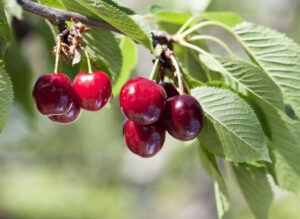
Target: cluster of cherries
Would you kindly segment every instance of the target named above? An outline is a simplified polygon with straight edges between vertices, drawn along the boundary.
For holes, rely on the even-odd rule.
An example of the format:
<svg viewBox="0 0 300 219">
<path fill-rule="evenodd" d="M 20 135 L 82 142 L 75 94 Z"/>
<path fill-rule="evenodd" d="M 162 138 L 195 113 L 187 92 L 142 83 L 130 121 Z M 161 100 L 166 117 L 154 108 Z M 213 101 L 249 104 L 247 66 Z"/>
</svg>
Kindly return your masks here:
<svg viewBox="0 0 300 219">
<path fill-rule="evenodd" d="M 166 130 L 167 130 L 170 135 L 179 140 L 186 141 L 194 139 L 199 133 L 203 126 L 203 112 L 201 106 L 195 98 L 187 94 L 179 94 L 172 84 L 168 83 L 164 83 L 158 84 L 148 79 L 140 77 L 135 77 L 127 82 L 121 89 L 120 98 L 120 104 L 122 112 L 126 117 L 123 128 L 124 139 L 129 149 L 134 153 L 142 157 L 151 157 L 160 151 L 164 143 Z"/>
<path fill-rule="evenodd" d="M 75 121 L 79 117 L 81 109 L 92 111 L 97 111 L 103 108 L 110 98 L 112 89 L 111 82 L 108 76 L 103 71 L 97 71 L 92 73 L 79 73 L 76 77 L 73 83 L 65 74 L 45 74 L 40 76 L 36 81 L 33 88 L 33 99 L 38 110 L 41 114 L 45 115 L 51 120 L 58 123 L 67 124 Z"/>
</svg>

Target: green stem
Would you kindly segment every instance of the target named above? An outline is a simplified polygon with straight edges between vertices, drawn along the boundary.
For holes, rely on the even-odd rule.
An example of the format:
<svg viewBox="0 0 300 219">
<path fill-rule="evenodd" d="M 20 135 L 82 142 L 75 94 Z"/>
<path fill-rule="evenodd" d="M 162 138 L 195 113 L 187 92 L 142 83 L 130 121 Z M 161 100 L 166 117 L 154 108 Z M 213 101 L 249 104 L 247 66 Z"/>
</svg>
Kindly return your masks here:
<svg viewBox="0 0 300 219">
<path fill-rule="evenodd" d="M 61 45 L 61 38 L 59 37 L 57 37 L 57 46 L 56 51 L 57 49 L 56 54 L 55 64 L 54 73 L 57 74 L 58 72 L 58 68 L 59 60 Z"/>
<path fill-rule="evenodd" d="M 84 49 L 85 54 L 87 61 L 88 66 L 88 70 L 89 72 L 87 73 L 92 73 L 93 72 L 92 69 L 90 60 L 89 55 L 87 51 L 87 49 Z"/>
<path fill-rule="evenodd" d="M 188 43 L 181 39 L 179 42 L 179 44 L 185 47 L 189 48 L 207 56 L 214 61 L 217 66 L 218 64 L 218 67 L 223 68 L 219 62 L 209 53 L 202 49 L 192 44 Z M 211 76 L 205 71 L 205 72 L 207 75 L 208 80 L 212 80 Z"/>
<path fill-rule="evenodd" d="M 159 68 L 159 59 L 155 59 L 154 65 L 152 71 L 150 75 L 150 80 L 156 81 L 157 80 L 157 76 Z"/>
<path fill-rule="evenodd" d="M 204 40 L 210 40 L 215 42 L 222 46 L 229 54 L 232 58 L 233 59 L 235 60 L 236 58 L 235 54 L 233 52 L 228 45 L 221 40 L 215 37 L 208 35 L 197 35 L 199 36 L 194 36 L 188 39 L 189 41 Z"/>
<path fill-rule="evenodd" d="M 182 80 L 182 76 L 179 65 L 178 64 L 173 54 L 171 57 L 170 57 L 174 66 L 176 70 L 178 80 L 179 88 L 179 93 L 182 94 L 183 94 L 184 90 Z"/>
<path fill-rule="evenodd" d="M 181 38 L 185 38 L 188 35 L 204 27 L 209 26 L 218 26 L 226 30 L 231 33 L 231 34 L 235 36 L 235 34 L 231 29 L 231 28 L 224 24 L 220 22 L 214 21 L 205 21 L 207 22 L 203 22 L 196 25 L 190 28 L 184 32 L 180 35 Z"/>
<path fill-rule="evenodd" d="M 193 16 L 187 20 L 187 22 L 180 28 L 176 34 L 176 35 L 180 35 L 194 20 L 196 20 L 197 17 L 199 17 L 199 15 L 195 15 Z"/>
</svg>

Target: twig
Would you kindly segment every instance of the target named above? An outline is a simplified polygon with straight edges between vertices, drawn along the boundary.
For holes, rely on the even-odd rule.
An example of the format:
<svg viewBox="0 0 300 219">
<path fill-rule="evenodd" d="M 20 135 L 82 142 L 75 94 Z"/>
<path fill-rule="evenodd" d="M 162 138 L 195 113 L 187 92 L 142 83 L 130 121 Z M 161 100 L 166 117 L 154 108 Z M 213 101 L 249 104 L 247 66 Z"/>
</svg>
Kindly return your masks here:
<svg viewBox="0 0 300 219">
<path fill-rule="evenodd" d="M 96 21 L 92 20 L 88 17 L 78 13 L 74 12 L 67 11 L 55 8 L 54 8 L 41 4 L 28 0 L 17 0 L 17 3 L 26 11 L 42 17 L 48 20 L 52 23 L 58 25 L 60 21 L 70 21 L 72 17 L 76 18 L 82 23 L 87 25 L 96 27 L 112 31 L 119 33 L 122 33 L 118 29 L 108 24 L 103 20 L 99 18 L 97 19 L 100 21 Z"/>
<path fill-rule="evenodd" d="M 121 32 L 121 31 L 114 27 L 109 24 L 99 17 L 97 22 L 96 20 L 86 16 L 79 13 L 67 11 L 51 7 L 38 3 L 34 2 L 30 0 L 17 0 L 17 3 L 26 11 L 44 18 L 48 20 L 53 24 L 57 25 L 62 21 L 70 21 L 72 17 L 77 19 L 82 23 L 86 25 L 104 29 L 118 33 L 125 34 Z M 152 31 L 153 39 L 165 37 L 167 42 L 168 40 L 176 41 L 175 37 L 164 32 L 162 33 L 163 32 Z"/>
</svg>

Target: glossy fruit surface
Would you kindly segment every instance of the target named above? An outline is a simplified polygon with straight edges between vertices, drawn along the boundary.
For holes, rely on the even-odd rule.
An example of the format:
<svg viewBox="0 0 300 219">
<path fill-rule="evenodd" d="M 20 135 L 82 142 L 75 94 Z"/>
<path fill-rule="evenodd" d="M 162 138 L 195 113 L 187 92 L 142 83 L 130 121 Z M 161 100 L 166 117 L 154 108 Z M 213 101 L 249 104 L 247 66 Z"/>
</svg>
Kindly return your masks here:
<svg viewBox="0 0 300 219">
<path fill-rule="evenodd" d="M 60 115 L 55 115 L 47 117 L 54 122 L 60 123 L 63 124 L 69 124 L 75 121 L 79 116 L 81 111 L 79 106 L 75 101 L 72 105 L 72 106 L 69 111 L 65 113 Z"/>
<path fill-rule="evenodd" d="M 165 90 L 167 94 L 167 98 L 169 98 L 179 95 L 179 93 L 171 83 L 161 82 L 160 84 Z"/>
<path fill-rule="evenodd" d="M 183 94 L 185 95 L 179 95 L 169 99 L 167 103 L 164 115 L 164 120 L 166 128 L 169 134 L 175 138 L 184 141 L 192 140 L 198 135 L 201 130 L 203 126 L 203 112 L 201 107 L 197 100 L 193 97 L 189 95 Z"/>
<path fill-rule="evenodd" d="M 71 106 L 73 101 L 73 97 L 72 82 L 66 75 L 60 74 L 46 74 L 39 76 L 34 85 L 32 94 L 37 108 L 42 114 L 47 115 L 61 114 L 65 113 L 69 110 Z"/>
<path fill-rule="evenodd" d="M 158 153 L 162 147 L 164 143 L 165 137 L 165 128 L 163 122 L 158 122 L 153 124 L 147 125 L 141 125 L 133 121 L 126 119 L 124 123 L 123 130 L 124 139 L 129 149 L 134 153 L 142 157 L 146 158 L 151 157 Z"/>
<path fill-rule="evenodd" d="M 92 73 L 79 73 L 76 77 L 73 84 L 73 88 L 76 96 L 77 101 L 80 107 L 86 110 L 91 111 L 97 111 L 103 108 L 108 101 L 111 95 L 112 89 L 111 82 L 109 78 L 103 71 L 97 71 Z"/>
<path fill-rule="evenodd" d="M 128 119 L 139 123 L 144 125 L 151 124 L 157 121 L 162 115 L 165 107 L 166 101 L 166 93 L 162 86 L 150 80 L 140 77 L 135 77 L 127 82 L 122 88 L 120 94 L 120 103 L 121 109 L 124 114 Z"/>
</svg>

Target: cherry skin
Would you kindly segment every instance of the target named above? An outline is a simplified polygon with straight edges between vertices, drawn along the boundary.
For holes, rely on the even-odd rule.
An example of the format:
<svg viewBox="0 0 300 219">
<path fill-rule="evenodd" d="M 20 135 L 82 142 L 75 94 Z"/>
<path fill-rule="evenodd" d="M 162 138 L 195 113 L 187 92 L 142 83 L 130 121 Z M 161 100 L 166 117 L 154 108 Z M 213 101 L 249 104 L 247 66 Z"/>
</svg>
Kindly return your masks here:
<svg viewBox="0 0 300 219">
<path fill-rule="evenodd" d="M 79 118 L 80 112 L 81 111 L 79 106 L 75 101 L 72 105 L 72 106 L 69 111 L 63 114 L 59 115 L 54 115 L 47 117 L 54 122 L 64 124 L 69 124 L 73 122 Z"/>
<path fill-rule="evenodd" d="M 69 110 L 71 106 L 73 101 L 73 97 L 72 82 L 66 75 L 60 74 L 46 74 L 39 76 L 34 85 L 32 93 L 35 104 L 40 113 L 45 115 L 64 114 Z"/>
<path fill-rule="evenodd" d="M 128 147 L 131 152 L 145 158 L 151 157 L 158 153 L 162 147 L 164 143 L 165 137 L 165 128 L 163 122 L 160 121 L 156 123 L 148 125 L 141 125 L 133 121 L 126 119 L 124 123 L 123 130 L 124 139 Z"/>
<path fill-rule="evenodd" d="M 124 114 L 128 119 L 140 123 L 138 124 L 146 125 L 151 124 L 157 121 L 163 114 L 166 102 L 166 93 L 162 86 L 150 80 L 140 77 L 135 77 L 127 82 L 122 88 L 120 94 L 120 103 L 121 109 Z"/>
<path fill-rule="evenodd" d="M 203 127 L 203 112 L 201 107 L 197 100 L 193 97 L 189 95 L 184 94 L 182 95 L 178 95 L 169 99 L 167 102 L 165 111 L 164 116 L 164 120 L 166 128 L 169 134 L 175 138 L 182 141 L 186 141 L 194 139 L 199 133 Z"/>
<path fill-rule="evenodd" d="M 109 78 L 103 71 L 97 71 L 92 73 L 79 73 L 76 77 L 73 83 L 73 87 L 76 97 L 78 103 L 80 107 L 86 110 L 91 111 L 97 111 L 103 108 L 108 101 L 111 95 L 112 89 L 111 82 Z"/>
<path fill-rule="evenodd" d="M 160 84 L 165 90 L 167 94 L 167 98 L 169 98 L 179 95 L 179 93 L 171 83 L 161 82 Z"/>
<path fill-rule="evenodd" d="M 167 94 L 167 98 L 169 98 L 179 95 L 179 93 L 174 86 L 170 83 L 165 82 L 161 82 L 160 84 L 165 90 Z M 183 89 L 184 93 L 188 94 L 189 92 L 187 87 L 184 83 L 183 85 Z"/>
</svg>

